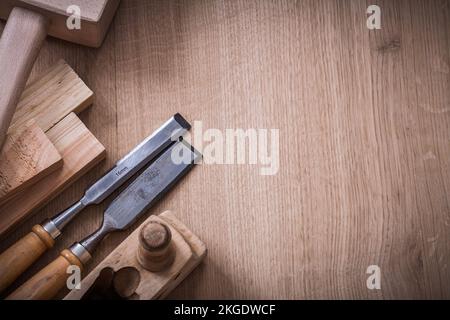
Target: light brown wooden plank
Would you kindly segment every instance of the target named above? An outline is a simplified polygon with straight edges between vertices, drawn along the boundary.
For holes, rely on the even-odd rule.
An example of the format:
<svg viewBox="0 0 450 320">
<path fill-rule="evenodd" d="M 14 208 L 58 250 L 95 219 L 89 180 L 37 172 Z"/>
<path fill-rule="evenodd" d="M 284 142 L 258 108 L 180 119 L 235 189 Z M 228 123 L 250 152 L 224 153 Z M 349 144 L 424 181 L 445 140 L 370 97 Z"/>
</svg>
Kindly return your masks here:
<svg viewBox="0 0 450 320">
<path fill-rule="evenodd" d="M 31 119 L 37 123 L 44 131 L 48 131 L 51 127 L 71 112 L 80 112 L 92 103 L 93 99 L 93 93 L 64 60 L 60 60 L 50 68 L 36 80 L 28 85 L 25 90 L 15 114 L 9 131 L 9 135 L 17 135 L 24 132 L 23 128 Z M 14 161 L 14 167 L 8 168 L 3 168 L 21 174 L 17 169 L 22 167 L 22 172 L 31 166 Z M 46 158 L 41 154 L 35 153 L 34 163 Z M 17 183 L 9 189 L 14 189 L 21 183 Z M 2 203 L 6 200 L 1 198 L 0 203 Z"/>
<path fill-rule="evenodd" d="M 61 155 L 64 161 L 63 167 L 44 178 L 37 183 L 23 191 L 20 196 L 12 199 L 0 207 L 0 235 L 2 235 L 45 204 L 65 189 L 74 181 L 85 173 L 97 163 L 105 157 L 105 150 L 99 141 L 95 138 L 78 118 L 75 114 L 71 113 L 51 129 L 47 133 L 48 137 L 58 151 Z"/>
<path fill-rule="evenodd" d="M 8 136 L 5 144 L 0 153 L 0 205 L 25 188 L 31 185 L 43 177 L 49 174 L 62 166 L 63 162 L 61 156 L 41 128 L 36 124 L 33 119 L 21 129 Z"/>
<path fill-rule="evenodd" d="M 13 118 L 9 131 L 12 132 L 23 125 L 31 119 L 35 119 L 38 125 L 46 132 L 53 126 L 71 112 L 79 113 L 93 103 L 93 93 L 85 84 L 67 63 L 63 60 L 59 60 L 46 72 L 35 81 L 29 84 L 24 91 Z"/>
<path fill-rule="evenodd" d="M 196 268 L 206 255 L 207 250 L 205 245 L 200 239 L 169 211 L 165 211 L 159 215 L 152 215 L 136 228 L 136 230 L 129 236 L 82 280 L 80 290 L 73 290 L 66 295 L 64 299 L 69 300 L 80 300 L 89 290 L 94 285 L 100 274 L 105 268 L 109 268 L 116 272 L 124 268 L 133 268 L 139 275 L 139 283 L 129 296 L 136 300 L 144 300 L 163 299 L 187 277 Z M 171 246 L 175 253 L 173 262 L 166 268 L 157 272 L 150 272 L 137 262 L 136 256 L 139 245 L 139 233 L 143 225 L 151 221 L 161 223 L 168 227 L 171 233 Z"/>
<path fill-rule="evenodd" d="M 257 168 L 249 166 L 201 166 L 192 171 L 180 185 L 148 213 L 155 213 L 171 208 L 209 247 L 209 257 L 169 297 L 174 298 L 354 298 L 358 299 L 449 298 L 450 264 L 450 206 L 449 81 L 450 1 L 430 0 L 400 0 L 378 1 L 382 10 L 382 30 L 366 30 L 366 8 L 371 2 L 364 0 L 343 1 L 339 0 L 161 1 L 123 1 L 105 46 L 98 52 L 49 40 L 37 63 L 37 71 L 46 70 L 59 55 L 69 62 L 101 99 L 101 104 L 81 116 L 88 126 L 106 145 L 110 156 L 100 171 L 91 172 L 0 245 L 4 249 L 29 231 L 34 224 L 68 206 L 82 194 L 83 190 L 170 114 L 179 110 L 189 120 L 202 120 L 205 128 L 280 128 L 281 170 L 275 177 L 259 177 Z M 68 228 L 55 253 L 97 228 L 100 222 L 105 204 L 89 210 Z M 126 232 L 113 235 L 101 245 L 91 266 L 96 265 L 127 236 Z M 379 264 L 382 272 L 381 291 L 369 291 L 366 286 L 368 264 Z M 23 280 L 55 257 L 49 254 Z"/>
</svg>

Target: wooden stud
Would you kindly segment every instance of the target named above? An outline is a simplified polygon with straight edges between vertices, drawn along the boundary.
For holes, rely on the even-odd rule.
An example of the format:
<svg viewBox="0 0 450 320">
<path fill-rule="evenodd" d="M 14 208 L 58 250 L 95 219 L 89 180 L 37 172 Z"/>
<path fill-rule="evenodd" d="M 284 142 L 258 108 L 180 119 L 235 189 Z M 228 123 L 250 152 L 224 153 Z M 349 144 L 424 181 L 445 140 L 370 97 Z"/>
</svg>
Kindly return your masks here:
<svg viewBox="0 0 450 320">
<path fill-rule="evenodd" d="M 20 197 L 16 197 L 0 206 L 0 235 L 2 235 L 11 229 L 20 222 L 52 199 L 66 188 L 79 177 L 83 175 L 96 164 L 104 158 L 105 154 L 105 149 L 101 143 L 97 140 L 75 114 L 71 113 L 46 133 L 49 138 L 63 158 L 64 164 L 62 167 L 33 185 L 22 192 Z"/>
<path fill-rule="evenodd" d="M 50 142 L 45 143 L 48 138 L 39 131 L 47 132 L 71 112 L 79 113 L 93 103 L 93 93 L 64 60 L 59 60 L 53 67 L 35 81 L 28 85 L 24 91 L 8 131 L 7 142 L 0 155 L 0 205 L 17 193 L 59 167 L 61 167 L 62 163 L 55 163 L 46 170 L 46 164 L 58 151 L 52 147 Z M 39 144 L 42 148 L 34 150 Z M 29 128 L 31 121 L 35 123 Z M 42 149 L 45 144 L 47 149 Z"/>
<path fill-rule="evenodd" d="M 137 251 L 137 259 L 141 266 L 147 270 L 154 272 L 160 271 L 168 267 L 174 261 L 175 253 L 171 244 L 172 236 L 169 228 L 164 224 L 155 221 L 151 221 L 146 224 L 140 229 L 139 240 L 139 245 Z"/>
<path fill-rule="evenodd" d="M 35 12 L 30 11 L 16 6 L 10 13 L 8 21 L 2 33 L 0 40 L 0 68 L 1 72 L 0 81 L 0 148 L 2 148 L 12 119 L 21 95 L 32 69 L 46 35 L 49 22 L 45 17 Z"/>
</svg>

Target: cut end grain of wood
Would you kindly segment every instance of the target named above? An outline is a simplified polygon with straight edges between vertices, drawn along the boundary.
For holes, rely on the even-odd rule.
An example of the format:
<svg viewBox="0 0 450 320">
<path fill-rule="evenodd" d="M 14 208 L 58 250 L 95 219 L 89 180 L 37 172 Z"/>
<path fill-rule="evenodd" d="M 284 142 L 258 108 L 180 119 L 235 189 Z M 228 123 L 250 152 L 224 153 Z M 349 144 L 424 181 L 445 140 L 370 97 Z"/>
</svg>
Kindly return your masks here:
<svg viewBox="0 0 450 320">
<path fill-rule="evenodd" d="M 34 120 L 30 120 L 23 128 L 14 132 L 8 136 L 4 146 L 0 153 L 0 204 L 1 204 L 35 182 L 59 168 L 63 165 L 62 157 L 43 131 Z"/>
</svg>

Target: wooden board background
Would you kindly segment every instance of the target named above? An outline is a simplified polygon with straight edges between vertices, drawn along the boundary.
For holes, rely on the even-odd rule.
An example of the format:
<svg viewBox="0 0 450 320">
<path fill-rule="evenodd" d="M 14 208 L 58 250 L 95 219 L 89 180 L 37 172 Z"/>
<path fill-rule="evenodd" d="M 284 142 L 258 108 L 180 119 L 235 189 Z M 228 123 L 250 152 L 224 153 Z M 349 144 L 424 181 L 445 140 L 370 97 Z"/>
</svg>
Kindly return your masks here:
<svg viewBox="0 0 450 320">
<path fill-rule="evenodd" d="M 382 31 L 369 31 L 366 27 L 366 8 L 372 1 L 344 0 L 156 1 L 123 0 L 112 27 L 102 48 L 95 50 L 53 39 L 47 40 L 34 69 L 34 76 L 63 57 L 96 93 L 95 106 L 81 115 L 82 119 L 108 150 L 107 161 L 90 172 L 0 244 L 1 250 L 30 230 L 32 225 L 68 206 L 112 164 L 175 112 L 181 112 L 189 121 L 202 120 L 205 128 L 280 128 L 281 163 L 278 176 L 260 177 L 257 166 L 202 166 L 197 168 L 149 213 L 158 213 L 171 208 L 207 245 L 210 252 L 205 262 L 172 294 L 172 298 L 350 298 L 390 299 L 450 298 L 450 127 L 450 0 L 381 0 L 376 3 L 382 7 Z M 31 272 L 35 272 L 64 248 L 92 231 L 100 224 L 102 210 L 110 200 L 97 207 L 86 210 L 67 230 L 55 250 L 47 254 Z M 90 269 L 99 262 L 129 233 L 125 232 L 110 237 L 101 244 Z M 382 273 L 381 291 L 369 291 L 366 287 L 368 265 L 380 265 Z"/>
</svg>

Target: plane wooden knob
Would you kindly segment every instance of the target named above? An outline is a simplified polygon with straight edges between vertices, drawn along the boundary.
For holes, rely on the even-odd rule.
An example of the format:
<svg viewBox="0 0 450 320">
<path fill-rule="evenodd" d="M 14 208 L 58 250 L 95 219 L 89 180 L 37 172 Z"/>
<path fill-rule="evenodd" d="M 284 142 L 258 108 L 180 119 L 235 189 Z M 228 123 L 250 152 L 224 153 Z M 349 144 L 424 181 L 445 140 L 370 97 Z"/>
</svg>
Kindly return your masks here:
<svg viewBox="0 0 450 320">
<path fill-rule="evenodd" d="M 139 244 L 137 252 L 137 258 L 140 265 L 147 270 L 154 272 L 162 271 L 173 263 L 175 255 L 171 240 L 173 239 L 169 228 L 163 224 L 152 220 L 141 228 L 139 236 Z"/>
</svg>

